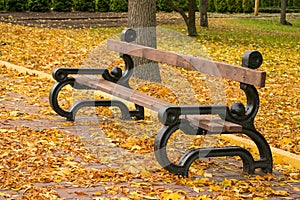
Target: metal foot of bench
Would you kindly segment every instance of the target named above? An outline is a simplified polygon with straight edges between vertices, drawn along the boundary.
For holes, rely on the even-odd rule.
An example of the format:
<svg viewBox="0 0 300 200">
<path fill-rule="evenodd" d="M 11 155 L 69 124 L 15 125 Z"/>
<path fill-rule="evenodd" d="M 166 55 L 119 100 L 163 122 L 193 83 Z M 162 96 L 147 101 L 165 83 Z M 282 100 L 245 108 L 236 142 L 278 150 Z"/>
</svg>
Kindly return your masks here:
<svg viewBox="0 0 300 200">
<path fill-rule="evenodd" d="M 243 165 L 243 171 L 250 174 L 253 174 L 255 169 L 255 162 L 250 152 L 243 148 L 236 146 L 231 146 L 233 147 L 208 148 L 204 148 L 194 149 L 187 152 L 182 156 L 178 163 L 179 166 L 183 166 L 184 170 L 182 176 L 188 177 L 188 171 L 192 163 L 196 160 L 200 158 L 214 157 L 233 156 L 238 156 L 242 159 Z"/>
<path fill-rule="evenodd" d="M 64 110 L 59 104 L 58 99 L 59 93 L 65 86 L 69 85 L 77 89 L 88 89 L 90 88 L 83 87 L 77 84 L 76 83 L 74 78 L 68 78 L 56 83 L 53 86 L 50 92 L 49 99 L 50 104 L 52 108 L 55 112 L 61 116 L 66 118 L 69 121 L 74 121 L 75 119 L 76 114 L 80 108 L 84 107 L 99 106 L 106 106 L 104 107 L 110 106 L 117 107 L 121 110 L 122 118 L 122 119 L 127 120 L 131 119 L 131 115 L 129 110 L 127 106 L 122 102 L 117 100 L 84 100 L 75 102 L 68 110 Z"/>
<path fill-rule="evenodd" d="M 243 165 L 243 171 L 252 175 L 255 171 L 255 169 L 260 168 L 263 172 L 268 173 L 272 173 L 272 157 L 270 148 L 268 144 L 264 138 L 259 132 L 252 130 L 247 129 L 243 129 L 243 133 L 250 137 L 254 141 L 258 148 L 260 153 L 260 159 L 254 160 L 250 152 L 243 148 L 236 146 L 230 147 L 225 147 L 205 148 L 195 149 L 187 151 L 181 158 L 177 164 L 172 163 L 169 159 L 167 153 L 166 147 L 169 139 L 174 132 L 179 129 L 183 130 L 185 133 L 186 128 L 182 128 L 188 122 L 179 120 L 178 122 L 169 126 L 163 126 L 159 131 L 155 139 L 154 146 L 154 150 L 155 156 L 159 164 L 164 168 L 172 173 L 183 176 L 187 177 L 189 168 L 194 161 L 200 158 L 212 157 L 233 156 L 238 156 L 242 159 Z M 201 132 L 194 130 L 194 135 L 202 134 Z M 207 133 L 203 132 L 203 136 Z"/>
<path fill-rule="evenodd" d="M 74 121 L 75 119 L 76 114 L 80 108 L 85 107 L 95 107 L 99 106 L 110 107 L 117 107 L 120 109 L 121 113 L 121 118 L 124 120 L 129 120 L 131 119 L 129 111 L 127 107 L 123 102 L 116 100 L 81 100 L 83 101 L 78 101 L 76 102 L 70 107 L 69 112 L 71 113 L 71 117 L 66 119 L 69 121 Z"/>
<path fill-rule="evenodd" d="M 254 129 L 243 128 L 243 134 L 247 135 L 256 145 L 260 155 L 260 159 L 256 160 L 255 161 L 254 165 L 255 169 L 259 168 L 265 173 L 272 173 L 273 165 L 273 161 L 271 149 L 268 143 L 264 137 L 261 133 Z"/>
</svg>

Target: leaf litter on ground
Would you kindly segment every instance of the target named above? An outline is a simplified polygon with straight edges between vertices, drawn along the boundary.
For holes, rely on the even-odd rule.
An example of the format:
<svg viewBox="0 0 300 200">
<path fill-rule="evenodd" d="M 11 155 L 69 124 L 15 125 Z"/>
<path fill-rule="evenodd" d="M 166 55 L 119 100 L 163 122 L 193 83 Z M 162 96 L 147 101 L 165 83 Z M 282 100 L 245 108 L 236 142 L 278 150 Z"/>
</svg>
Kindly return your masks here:
<svg viewBox="0 0 300 200">
<path fill-rule="evenodd" d="M 48 198 L 58 197 L 55 191 L 32 185 L 37 182 L 72 182 L 76 185 L 88 184 L 92 185 L 102 180 L 97 175 L 91 178 L 91 174 L 102 174 L 98 170 L 85 168 L 82 162 L 96 162 L 78 138 L 61 133 L 55 129 L 43 130 L 31 130 L 25 127 L 16 127 L 15 130 L 1 129 L 1 139 L 3 143 L 2 155 L 6 164 L 1 167 L 4 189 L 17 190 L 26 189 L 29 195 Z M 299 67 L 299 54 L 294 49 L 299 49 L 299 42 L 289 44 L 295 48 L 286 48 L 286 51 L 282 51 L 283 46 L 279 43 L 266 44 L 258 39 L 258 43 L 237 42 L 233 45 L 220 41 L 208 41 L 201 39 L 196 39 L 205 44 L 210 53 L 211 57 L 221 61 L 228 61 L 238 65 L 243 51 L 255 47 L 262 51 L 266 63 L 262 67 L 269 75 L 267 79 L 267 87 L 258 89 L 261 95 L 262 105 L 255 125 L 264 133 L 271 145 L 294 153 L 299 154 L 299 101 L 297 97 L 299 90 Z M 1 48 L 1 59 L 33 69 L 37 69 L 49 73 L 55 68 L 59 66 L 75 67 L 80 65 L 89 51 L 111 34 L 120 30 L 110 29 L 97 30 L 89 29 L 71 30 L 29 28 L 16 25 L 2 24 L 1 34 L 6 41 L 3 49 Z M 288 166 L 277 165 L 274 167 L 286 176 L 278 177 L 272 175 L 248 177 L 248 180 L 237 180 L 225 179 L 218 183 L 209 178 L 195 179 L 181 179 L 162 171 L 155 175 L 151 173 L 141 173 L 140 178 L 144 180 L 150 185 L 160 181 L 174 183 L 190 187 L 199 192 L 200 199 L 210 199 L 215 195 L 223 197 L 250 198 L 262 198 L 268 196 L 289 196 L 288 191 L 277 190 L 272 188 L 282 185 L 287 185 L 299 179 L 299 171 L 293 169 Z M 52 83 L 47 80 L 42 80 L 35 76 L 12 72 L 1 66 L 1 100 L 22 101 L 42 108 L 42 113 L 50 116 L 54 114 L 42 99 L 47 98 L 49 89 Z M 149 114 L 145 122 L 129 122 L 129 125 L 119 121 L 113 122 L 100 122 L 103 132 L 119 146 L 135 153 L 145 154 L 151 151 L 154 135 L 147 134 L 142 137 L 130 135 L 122 130 L 125 125 L 131 132 L 135 132 L 134 127 L 138 129 L 145 127 L 145 123 L 151 125 L 148 132 L 158 129 L 154 120 Z M 164 186 L 157 195 L 154 189 L 146 192 L 128 193 L 135 198 L 150 197 L 159 197 L 163 199 L 168 199 L 172 197 L 176 199 L 194 199 L 187 194 Z M 28 120 L 40 116 L 29 114 L 22 110 L 11 110 L 1 107 L 1 118 Z M 162 87 L 145 83 L 138 89 L 144 92 L 164 97 L 171 92 Z M 236 92 L 235 84 L 226 81 L 229 103 L 237 100 L 236 96 L 242 96 L 240 92 Z M 217 25 L 213 28 L 225 30 L 239 28 L 239 26 L 231 25 L 226 20 L 222 21 L 216 19 Z M 188 72 L 179 70 L 181 75 L 191 81 L 195 91 L 201 91 L 196 85 L 200 83 L 194 79 L 195 75 Z M 114 177 L 118 177 L 120 172 L 105 170 L 103 179 L 114 181 Z M 110 109 L 96 111 L 104 117 L 114 114 Z M 214 193 L 201 196 L 201 188 L 205 186 Z M 17 99 L 20 97 L 10 97 L 10 92 L 25 95 L 26 99 Z M 135 175 L 128 174 L 126 181 L 134 180 Z M 171 95 L 169 99 L 173 104 L 175 99 Z M 41 177 L 35 173 L 36 169 L 40 171 Z M 142 184 L 135 187 L 145 189 Z M 7 160 L 7 155 L 14 155 Z M 199 174 L 205 174 L 200 169 Z M 275 182 L 270 184 L 270 179 Z M 106 188 L 112 193 L 112 189 Z M 8 196 L 5 192 L 2 196 Z M 28 37 L 29 33 L 33 37 Z M 67 102 L 67 107 L 71 102 Z M 214 37 L 210 35 L 206 37 Z M 80 157 L 79 161 L 76 157 Z"/>
</svg>

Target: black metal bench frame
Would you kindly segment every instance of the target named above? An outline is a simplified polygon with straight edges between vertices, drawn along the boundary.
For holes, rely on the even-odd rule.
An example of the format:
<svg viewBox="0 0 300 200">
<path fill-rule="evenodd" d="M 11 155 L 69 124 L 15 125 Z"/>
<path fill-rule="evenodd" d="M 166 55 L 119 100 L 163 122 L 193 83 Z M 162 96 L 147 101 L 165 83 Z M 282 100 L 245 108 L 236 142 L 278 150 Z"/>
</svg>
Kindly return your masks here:
<svg viewBox="0 0 300 200">
<path fill-rule="evenodd" d="M 162 103 L 157 107 L 147 107 L 158 112 L 158 117 L 163 126 L 158 132 L 154 144 L 154 153 L 159 164 L 164 168 L 172 173 L 184 176 L 188 176 L 188 172 L 191 165 L 196 159 L 207 157 L 236 156 L 241 157 L 243 164 L 243 171 L 252 175 L 258 167 L 265 173 L 271 173 L 273 166 L 272 153 L 269 145 L 263 135 L 254 127 L 254 120 L 259 108 L 259 95 L 255 86 L 246 82 L 246 75 L 241 77 L 245 82 L 240 81 L 240 87 L 244 92 L 247 98 L 247 105 L 245 106 L 241 103 L 234 103 L 231 107 L 220 105 L 196 106 L 179 106 Z M 114 106 L 120 108 L 123 120 L 136 119 L 144 119 L 144 105 L 135 100 L 139 98 L 139 95 L 133 100 L 128 97 L 124 98 L 135 103 L 136 109 L 131 111 L 123 102 L 116 100 L 84 100 L 75 102 L 67 111 L 61 108 L 58 102 L 58 96 L 61 89 L 68 85 L 80 90 L 99 89 L 95 81 L 91 80 L 89 85 L 89 80 L 80 81 L 80 77 L 73 77 L 68 75 L 102 75 L 105 85 L 109 82 L 117 85 L 121 88 L 120 97 L 122 98 L 122 91 L 126 92 L 130 90 L 128 82 L 132 74 L 134 63 L 131 55 L 126 54 L 126 49 L 118 49 L 111 47 L 113 51 L 119 52 L 125 63 L 125 69 L 123 73 L 120 68 L 116 67 L 110 71 L 106 69 L 81 69 L 59 68 L 53 71 L 53 78 L 57 81 L 51 89 L 49 98 L 51 106 L 55 112 L 64 117 L 70 121 L 74 121 L 77 112 L 80 108 L 88 106 Z M 169 159 L 166 150 L 167 143 L 172 134 L 180 128 L 185 134 L 201 135 L 212 134 L 216 133 L 229 134 L 241 133 L 247 135 L 256 145 L 261 158 L 255 160 L 249 151 L 239 146 L 217 147 L 193 149 L 186 152 L 181 158 L 178 163 L 172 163 Z M 220 116 L 223 121 L 233 123 L 241 126 L 241 129 L 229 131 L 220 126 L 220 130 L 214 130 L 195 125 L 187 118 L 182 116 L 188 116 L 192 118 L 195 116 L 200 116 L 213 113 Z M 242 61 L 242 67 L 247 68 L 252 71 L 258 68 L 262 63 L 262 57 L 260 53 L 256 51 L 247 51 L 244 55 Z M 128 44 L 135 39 L 135 32 L 130 29 L 125 29 L 122 33 L 122 42 Z M 147 101 L 147 96 L 140 94 L 143 101 Z M 264 81 L 263 81 L 257 85 L 264 87 Z M 156 101 L 153 97 L 149 97 L 149 101 Z M 111 41 L 111 46 L 119 42 Z M 139 50 L 132 54 L 139 54 Z M 158 61 L 155 57 L 153 60 Z M 154 51 L 152 48 L 148 50 Z M 261 75 L 265 77 L 265 73 Z"/>
</svg>

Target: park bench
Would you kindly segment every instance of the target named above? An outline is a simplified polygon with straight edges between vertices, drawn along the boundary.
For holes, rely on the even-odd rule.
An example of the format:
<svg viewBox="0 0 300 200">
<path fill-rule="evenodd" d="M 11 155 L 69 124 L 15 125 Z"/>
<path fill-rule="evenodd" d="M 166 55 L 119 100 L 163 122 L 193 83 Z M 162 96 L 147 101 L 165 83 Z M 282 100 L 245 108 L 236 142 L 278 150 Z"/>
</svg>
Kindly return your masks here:
<svg viewBox="0 0 300 200">
<path fill-rule="evenodd" d="M 125 63 L 125 68 L 122 72 L 121 68 L 116 67 L 111 70 L 95 68 L 80 68 L 76 69 L 68 68 L 59 68 L 53 71 L 53 76 L 56 81 L 50 92 L 50 103 L 53 109 L 60 115 L 71 121 L 75 121 L 75 115 L 80 108 L 88 106 L 114 106 L 120 108 L 123 120 L 135 119 L 137 120 L 144 119 L 144 107 L 157 112 L 159 121 L 164 125 L 157 133 L 154 144 L 154 151 L 156 159 L 161 166 L 172 173 L 184 176 L 188 176 L 188 172 L 191 165 L 194 161 L 200 158 L 211 157 L 238 156 L 242 159 L 244 172 L 253 174 L 257 168 L 266 173 L 272 173 L 272 155 L 270 147 L 261 133 L 257 131 L 254 125 L 254 120 L 259 108 L 259 96 L 255 86 L 261 87 L 265 87 L 266 72 L 256 70 L 262 63 L 262 55 L 257 51 L 247 51 L 242 58 L 242 66 L 236 66 L 224 63 L 207 60 L 191 56 L 178 54 L 174 52 L 170 52 L 130 43 L 135 40 L 135 32 L 131 29 L 125 29 L 122 33 L 122 41 L 112 40 L 108 40 L 107 45 L 108 50 L 120 53 Z M 168 102 L 139 92 L 130 88 L 128 82 L 131 77 L 134 66 L 133 57 L 138 57 L 154 61 L 184 68 L 190 70 L 196 70 L 203 73 L 220 77 L 240 82 L 240 88 L 244 91 L 247 100 L 246 107 L 240 102 L 233 104 L 230 108 L 226 105 L 196 105 L 186 106 L 175 105 Z M 178 128 L 188 135 L 224 134 L 234 134 L 241 133 L 246 135 L 256 144 L 260 158 L 254 159 L 251 153 L 244 148 L 237 146 L 199 148 L 188 150 L 177 163 L 171 162 L 167 154 L 166 147 L 171 136 Z M 58 101 L 59 92 L 68 84 L 77 89 L 87 90 L 91 89 L 98 90 L 135 104 L 135 110 L 130 110 L 126 104 L 118 100 L 83 100 L 75 102 L 67 111 L 61 108 Z M 89 75 L 101 75 L 101 78 Z"/>
</svg>

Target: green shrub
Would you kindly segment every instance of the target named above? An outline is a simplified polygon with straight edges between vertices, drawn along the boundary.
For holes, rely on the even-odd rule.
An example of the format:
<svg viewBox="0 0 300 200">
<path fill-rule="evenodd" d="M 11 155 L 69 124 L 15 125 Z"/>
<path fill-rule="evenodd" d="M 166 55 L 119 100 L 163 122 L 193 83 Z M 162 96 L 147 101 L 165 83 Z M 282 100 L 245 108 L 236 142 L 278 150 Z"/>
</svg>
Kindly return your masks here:
<svg viewBox="0 0 300 200">
<path fill-rule="evenodd" d="M 157 11 L 159 11 L 172 12 L 173 10 L 173 8 L 172 10 L 168 4 L 167 4 L 165 0 L 158 0 L 156 1 Z M 184 10 L 184 11 L 188 11 L 189 4 L 189 0 L 172 0 L 175 6 L 176 6 Z M 200 11 L 199 10 L 200 0 L 196 0 L 196 10 Z"/>
<path fill-rule="evenodd" d="M 270 8 L 279 8 L 281 7 L 281 0 L 260 0 L 260 8 L 262 8 L 268 10 L 270 11 L 268 12 L 275 12 L 275 9 L 274 10 Z M 287 0 L 287 8 L 293 9 L 294 8 L 300 8 L 300 1 L 298 0 Z M 278 11 L 278 10 L 276 11 L 277 13 Z"/>
<path fill-rule="evenodd" d="M 209 0 L 208 3 L 208 12 L 215 12 L 216 11 L 215 4 L 214 0 Z"/>
<path fill-rule="evenodd" d="M 92 12 L 96 11 L 95 5 L 95 1 L 93 0 L 74 0 L 74 9 L 77 11 L 85 11 Z"/>
<path fill-rule="evenodd" d="M 128 0 L 110 0 L 110 10 L 113 12 L 127 12 L 128 10 Z"/>
<path fill-rule="evenodd" d="M 280 13 L 281 11 L 281 9 L 277 7 L 267 7 L 263 8 L 259 8 L 259 12 L 266 13 Z"/>
<path fill-rule="evenodd" d="M 0 10 L 5 10 L 6 8 L 5 0 L 0 0 Z"/>
<path fill-rule="evenodd" d="M 3 3 L 3 9 L 8 10 L 6 11 L 18 12 L 22 12 L 27 10 L 27 6 L 28 2 L 27 0 L 6 0 L 6 1 L 4 0 Z M 5 3 L 6 5 L 6 6 L 4 5 Z"/>
<path fill-rule="evenodd" d="M 109 4 L 109 0 L 98 0 L 97 4 L 96 5 L 97 9 L 95 10 L 102 12 L 108 12 L 110 8 Z"/>
<path fill-rule="evenodd" d="M 231 13 L 232 13 L 236 12 L 237 8 L 236 9 L 237 5 L 236 4 L 236 0 L 227 0 L 227 11 Z"/>
<path fill-rule="evenodd" d="M 216 12 L 220 13 L 224 13 L 228 11 L 227 8 L 228 10 L 227 1 L 225 0 L 214 0 L 214 1 Z"/>
<path fill-rule="evenodd" d="M 270 1 L 271 0 L 260 0 L 259 5 L 260 9 L 262 7 L 270 7 L 271 6 Z"/>
<path fill-rule="evenodd" d="M 189 3 L 189 1 L 187 0 L 179 0 L 175 1 L 173 0 L 174 4 L 178 7 L 179 7 L 185 11 L 188 11 Z M 199 7 L 198 5 L 197 7 Z"/>
<path fill-rule="evenodd" d="M 5 10 L 5 6 L 6 8 L 4 0 L 0 0 L 0 10 Z"/>
<path fill-rule="evenodd" d="M 246 13 L 250 13 L 254 11 L 254 1 L 252 0 L 243 0 L 243 11 Z"/>
<path fill-rule="evenodd" d="M 243 0 L 236 0 L 235 3 L 236 1 L 235 5 L 236 4 L 235 8 L 235 12 L 238 13 L 242 13 L 243 11 Z"/>
<path fill-rule="evenodd" d="M 298 0 L 293 0 L 293 4 L 292 2 L 293 8 L 300 8 L 300 1 Z M 289 4 L 288 5 L 289 7 Z"/>
<path fill-rule="evenodd" d="M 39 12 L 47 12 L 51 10 L 51 0 L 30 0 L 29 3 L 29 9 L 30 11 Z"/>
<path fill-rule="evenodd" d="M 72 11 L 73 1 L 74 0 L 54 0 L 53 3 L 53 9 L 54 11 L 63 12 L 68 12 Z"/>
<path fill-rule="evenodd" d="M 267 7 L 263 8 L 260 8 L 259 11 L 263 13 L 280 13 L 281 11 L 281 9 L 277 7 Z M 285 11 L 288 13 L 300 13 L 300 8 L 296 9 L 298 8 L 292 9 L 289 8 Z"/>
<path fill-rule="evenodd" d="M 173 11 L 165 1 L 166 0 L 156 0 L 156 5 L 157 11 L 173 12 L 171 11 Z"/>
</svg>

